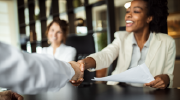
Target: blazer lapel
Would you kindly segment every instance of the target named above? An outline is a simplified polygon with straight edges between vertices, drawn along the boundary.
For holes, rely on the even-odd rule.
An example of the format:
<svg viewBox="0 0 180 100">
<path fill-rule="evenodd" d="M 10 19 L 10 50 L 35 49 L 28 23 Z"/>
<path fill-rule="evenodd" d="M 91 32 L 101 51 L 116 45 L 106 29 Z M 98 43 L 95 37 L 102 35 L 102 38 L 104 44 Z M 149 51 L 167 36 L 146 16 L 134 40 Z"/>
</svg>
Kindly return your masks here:
<svg viewBox="0 0 180 100">
<path fill-rule="evenodd" d="M 161 42 L 162 41 L 158 40 L 158 36 L 157 38 L 156 33 L 153 33 L 153 37 L 150 43 L 149 49 L 147 54 L 145 62 L 148 68 L 150 64 L 154 57 L 160 46 Z"/>
<path fill-rule="evenodd" d="M 129 67 L 132 55 L 132 49 L 133 49 L 132 45 L 132 41 L 133 33 L 130 33 L 126 40 L 125 41 L 125 52 L 124 50 L 125 54 L 125 69 L 129 69 L 127 68 Z"/>
</svg>

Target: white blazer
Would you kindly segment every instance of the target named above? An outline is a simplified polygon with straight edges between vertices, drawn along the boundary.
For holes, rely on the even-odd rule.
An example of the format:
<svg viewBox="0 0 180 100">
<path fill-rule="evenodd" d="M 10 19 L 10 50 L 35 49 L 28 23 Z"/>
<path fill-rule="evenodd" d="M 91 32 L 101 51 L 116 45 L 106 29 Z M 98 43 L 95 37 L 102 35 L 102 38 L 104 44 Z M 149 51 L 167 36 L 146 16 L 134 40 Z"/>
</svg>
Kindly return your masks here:
<svg viewBox="0 0 180 100">
<path fill-rule="evenodd" d="M 65 44 L 61 44 L 56 50 L 55 54 L 54 55 L 55 58 L 59 60 L 67 62 L 72 61 L 76 60 L 75 59 L 76 53 L 76 49 L 75 48 L 70 46 L 66 46 Z M 48 46 L 50 47 L 45 47 L 42 49 L 42 53 L 44 54 L 48 54 L 53 56 L 53 50 L 52 46 Z"/>
<path fill-rule="evenodd" d="M 149 49 L 145 60 L 145 63 L 149 69 L 151 73 L 154 77 L 157 75 L 164 74 L 168 74 L 170 79 L 170 83 L 169 87 L 172 87 L 173 83 L 173 72 L 174 68 L 175 56 L 176 50 L 175 43 L 174 39 L 167 35 L 162 33 L 153 33 L 153 37 L 150 43 Z M 115 40 L 105 48 L 101 51 L 97 53 L 93 54 L 92 54 L 88 57 L 93 57 L 96 62 L 96 70 L 109 67 L 112 62 L 118 57 L 117 65 L 115 70 L 114 70 L 112 74 L 117 74 L 127 70 L 129 68 L 132 54 L 132 48 L 133 50 L 132 43 L 132 39 L 133 33 L 131 33 L 119 31 L 115 33 Z M 109 82 L 106 84 L 113 85 L 118 84 L 118 82 Z"/>
<path fill-rule="evenodd" d="M 21 94 L 34 94 L 42 92 L 55 91 L 59 91 L 59 89 L 63 87 L 73 77 L 75 73 L 73 69 L 69 63 L 57 60 L 52 56 L 50 56 L 42 54 L 31 54 L 23 52 L 22 52 L 11 46 L 0 42 L 0 87 L 7 88 Z"/>
</svg>

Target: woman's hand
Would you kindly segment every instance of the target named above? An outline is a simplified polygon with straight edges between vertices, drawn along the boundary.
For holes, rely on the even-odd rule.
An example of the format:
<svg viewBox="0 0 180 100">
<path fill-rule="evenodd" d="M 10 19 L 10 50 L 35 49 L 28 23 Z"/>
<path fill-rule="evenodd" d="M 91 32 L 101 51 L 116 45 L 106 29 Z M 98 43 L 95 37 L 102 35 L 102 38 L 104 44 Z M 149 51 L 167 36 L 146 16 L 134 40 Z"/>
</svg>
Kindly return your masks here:
<svg viewBox="0 0 180 100">
<path fill-rule="evenodd" d="M 149 86 L 155 88 L 165 89 L 169 83 L 170 81 L 169 76 L 166 74 L 160 74 L 162 75 L 158 75 L 154 77 L 155 79 L 155 80 L 149 83 L 146 83 L 145 86 Z"/>
</svg>

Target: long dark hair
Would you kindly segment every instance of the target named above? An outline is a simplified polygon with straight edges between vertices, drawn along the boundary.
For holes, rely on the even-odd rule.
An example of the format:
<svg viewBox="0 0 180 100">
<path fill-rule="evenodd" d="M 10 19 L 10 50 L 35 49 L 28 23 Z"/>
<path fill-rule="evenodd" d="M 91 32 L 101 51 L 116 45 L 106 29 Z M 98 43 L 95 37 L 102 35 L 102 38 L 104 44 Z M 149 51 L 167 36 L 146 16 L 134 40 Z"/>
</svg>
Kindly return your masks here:
<svg viewBox="0 0 180 100">
<path fill-rule="evenodd" d="M 166 0 L 144 0 L 146 3 L 147 1 L 148 13 L 147 12 L 148 16 L 153 16 L 153 19 L 150 23 L 149 28 L 151 32 L 158 32 L 156 33 L 160 32 L 160 31 L 165 24 L 166 24 L 167 20 L 167 16 L 169 15 L 168 10 L 168 6 L 167 8 L 168 1 Z"/>
</svg>

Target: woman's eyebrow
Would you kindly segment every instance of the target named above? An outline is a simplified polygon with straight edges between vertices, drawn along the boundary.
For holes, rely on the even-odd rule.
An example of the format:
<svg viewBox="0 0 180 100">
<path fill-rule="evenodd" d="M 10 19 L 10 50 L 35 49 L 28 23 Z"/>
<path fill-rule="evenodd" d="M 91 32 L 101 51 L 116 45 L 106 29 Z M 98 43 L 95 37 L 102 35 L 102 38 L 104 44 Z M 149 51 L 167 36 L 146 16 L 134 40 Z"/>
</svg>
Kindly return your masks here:
<svg viewBox="0 0 180 100">
<path fill-rule="evenodd" d="M 142 10 L 143 10 L 143 8 L 138 6 L 136 6 L 132 8 L 138 8 Z M 132 7 L 127 8 L 130 9 Z"/>
<path fill-rule="evenodd" d="M 138 6 L 133 7 L 136 8 L 141 8 L 139 9 L 143 10 L 143 8 Z"/>
</svg>

